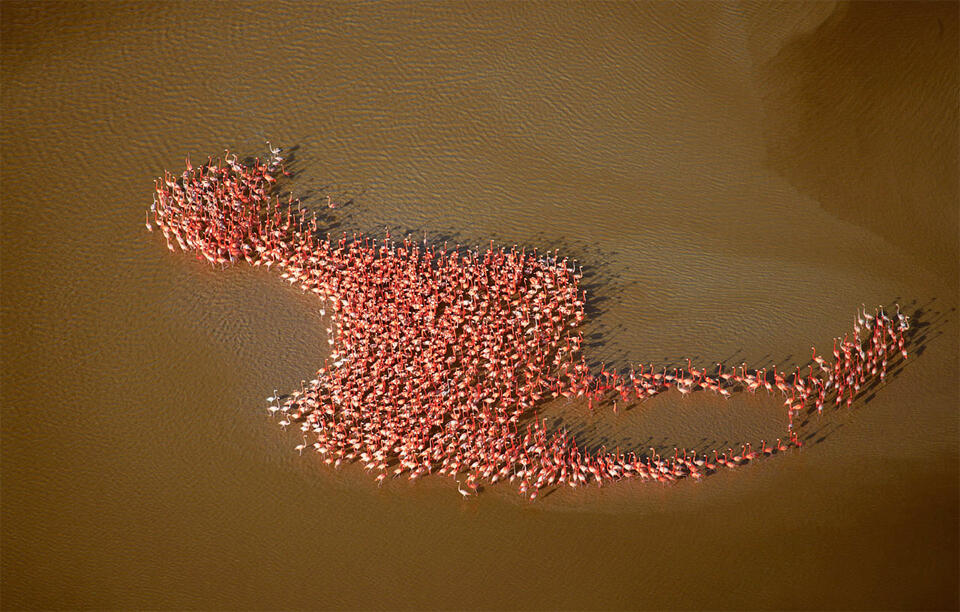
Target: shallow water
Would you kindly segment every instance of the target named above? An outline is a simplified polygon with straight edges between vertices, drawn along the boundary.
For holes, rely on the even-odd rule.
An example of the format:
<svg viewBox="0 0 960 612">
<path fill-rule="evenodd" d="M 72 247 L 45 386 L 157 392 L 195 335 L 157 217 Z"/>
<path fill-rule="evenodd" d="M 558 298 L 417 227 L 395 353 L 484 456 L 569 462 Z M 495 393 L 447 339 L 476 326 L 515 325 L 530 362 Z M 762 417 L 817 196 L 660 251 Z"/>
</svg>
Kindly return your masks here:
<svg viewBox="0 0 960 612">
<path fill-rule="evenodd" d="M 311 8 L 274 4 L 2 4 L 2 88 L 2 601 L 4 607 L 343 608 L 958 608 L 957 51 L 957 4 L 439 4 L 360 4 Z M 530 505 L 502 486 L 464 503 L 448 480 L 394 481 L 380 489 L 357 467 L 335 471 L 292 450 L 300 437 L 269 422 L 263 398 L 309 377 L 323 359 L 326 342 L 317 303 L 260 269 L 213 270 L 184 254 L 174 255 L 142 225 L 155 175 L 226 149 L 262 155 L 265 139 L 292 148 L 298 175 L 285 186 L 316 207 L 329 195 L 346 205 L 332 213 L 336 230 L 397 231 L 473 245 L 490 240 L 553 249 L 581 260 L 594 301 L 588 355 L 599 362 L 794 364 L 850 329 L 857 305 L 900 302 L 922 330 L 907 365 L 868 401 L 805 426 L 806 449 L 725 474 L 666 488 L 629 482 L 598 489 L 557 491 Z M 667 394 L 618 416 L 585 414 L 577 405 L 544 407 L 588 440 L 644 448 L 738 443 L 783 431 L 779 402 Z"/>
</svg>

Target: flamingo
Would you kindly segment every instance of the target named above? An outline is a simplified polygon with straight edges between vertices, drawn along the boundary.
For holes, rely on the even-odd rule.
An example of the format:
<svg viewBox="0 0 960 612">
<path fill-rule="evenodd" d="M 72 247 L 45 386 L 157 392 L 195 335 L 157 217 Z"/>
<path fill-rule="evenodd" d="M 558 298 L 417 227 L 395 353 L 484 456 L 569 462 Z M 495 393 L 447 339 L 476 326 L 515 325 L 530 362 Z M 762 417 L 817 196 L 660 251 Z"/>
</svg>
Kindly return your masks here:
<svg viewBox="0 0 960 612">
<path fill-rule="evenodd" d="M 430 474 L 437 465 L 441 473 L 470 472 L 465 489 L 457 479 L 458 492 L 474 495 L 479 481 L 520 480 L 521 493 L 535 500 L 541 487 L 566 482 L 572 486 L 634 476 L 667 483 L 685 476 L 700 478 L 699 468 L 732 467 L 803 443 L 792 429 L 793 414 L 814 395 L 820 412 L 828 390 L 849 404 L 871 379 L 885 380 L 888 355 L 898 349 L 906 357 L 903 332 L 909 324 L 899 307 L 891 319 L 881 307 L 874 316 L 858 312 L 853 337 L 834 338 L 834 363 L 828 364 L 813 351 L 812 358 L 824 376 L 796 372 L 790 385 L 774 364 L 772 385 L 765 371 L 725 373 L 721 362 L 715 378 L 692 366 L 657 373 L 653 364 L 626 378 L 615 369 L 591 372 L 580 352 L 583 334 L 570 331 L 583 321 L 587 294 L 578 287 L 579 273 L 554 251 L 543 253 L 516 248 L 438 249 L 413 238 L 372 240 L 361 234 L 320 238 L 315 214 L 311 220 L 291 195 L 284 207 L 271 191 L 283 170 L 278 148 L 268 144 L 270 158 L 245 167 L 230 153 L 195 170 L 187 157 L 183 177 L 167 173 L 155 183 L 154 201 L 144 223 L 153 232 L 150 213 L 172 252 L 173 243 L 222 269 L 243 259 L 254 266 L 276 267 L 284 280 L 321 298 L 321 317 L 329 302 L 328 341 L 333 348 L 332 361 L 281 404 L 277 389 L 268 400 L 270 415 L 281 412 L 281 428 L 297 423 L 303 432 L 317 435 L 313 446 L 329 465 L 359 459 L 368 470 L 378 469 L 378 487 L 392 464 L 395 477 L 406 471 L 410 480 Z M 586 398 L 589 407 L 611 398 L 615 413 L 623 406 L 675 387 L 685 396 L 701 387 L 728 398 L 733 390 L 775 389 L 789 396 L 789 443 L 754 451 L 749 443 L 710 462 L 694 453 L 663 460 L 654 452 L 645 465 L 605 449 L 581 455 L 573 438 L 536 417 L 524 435 L 516 426 L 547 397 Z"/>
</svg>

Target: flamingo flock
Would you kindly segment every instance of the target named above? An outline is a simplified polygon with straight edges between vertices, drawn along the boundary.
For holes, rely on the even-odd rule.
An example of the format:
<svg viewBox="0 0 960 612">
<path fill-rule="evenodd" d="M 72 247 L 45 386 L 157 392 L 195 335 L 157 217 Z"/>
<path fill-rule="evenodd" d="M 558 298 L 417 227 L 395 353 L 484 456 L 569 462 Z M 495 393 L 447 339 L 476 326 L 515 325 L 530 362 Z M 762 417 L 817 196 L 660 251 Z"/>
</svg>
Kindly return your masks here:
<svg viewBox="0 0 960 612">
<path fill-rule="evenodd" d="M 269 157 L 246 165 L 228 152 L 195 168 L 187 158 L 185 172 L 156 179 L 154 202 L 146 216 L 146 229 L 160 229 L 170 250 L 190 251 L 217 267 L 245 260 L 253 266 L 275 267 L 284 281 L 319 297 L 324 318 L 329 310 L 331 355 L 313 378 L 288 394 L 272 393 L 268 409 L 282 427 L 297 426 L 304 432 L 296 451 L 312 450 L 333 466 L 359 461 L 381 483 L 387 478 L 416 479 L 435 472 L 456 479 L 459 494 L 469 498 L 484 484 L 508 480 L 532 501 L 544 487 L 598 485 L 627 478 L 668 482 L 740 466 L 803 444 L 793 425 L 798 413 L 851 404 L 869 382 L 884 379 L 895 358 L 907 359 L 903 333 L 910 325 L 906 314 L 858 310 L 853 332 L 835 340 L 831 356 L 812 355 L 811 365 L 790 371 L 711 368 L 635 366 L 625 373 L 603 367 L 592 372 L 582 354 L 585 293 L 579 287 L 581 272 L 559 253 L 491 246 L 481 250 L 429 246 L 404 238 L 379 240 L 357 233 L 336 238 L 321 235 L 316 216 L 304 211 L 292 196 L 283 204 L 275 194 L 276 181 L 287 174 L 279 149 L 270 147 Z M 676 449 L 673 456 L 581 448 L 566 430 L 549 431 L 535 407 L 553 398 L 584 398 L 589 409 L 612 404 L 613 410 L 673 388 L 684 395 L 703 389 L 726 398 L 735 391 L 762 392 L 782 397 L 788 424 L 783 439 L 708 454 Z"/>
</svg>

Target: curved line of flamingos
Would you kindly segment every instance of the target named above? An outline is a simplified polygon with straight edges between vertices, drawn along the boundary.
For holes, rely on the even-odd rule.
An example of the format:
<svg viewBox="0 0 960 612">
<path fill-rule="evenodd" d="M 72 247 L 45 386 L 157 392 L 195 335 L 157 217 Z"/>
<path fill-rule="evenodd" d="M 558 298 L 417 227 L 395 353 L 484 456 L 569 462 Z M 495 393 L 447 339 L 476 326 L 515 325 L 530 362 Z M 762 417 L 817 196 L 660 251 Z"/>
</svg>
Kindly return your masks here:
<svg viewBox="0 0 960 612">
<path fill-rule="evenodd" d="M 297 423 L 305 434 L 296 451 L 315 450 L 329 465 L 358 460 L 382 482 L 388 475 L 413 479 L 435 471 L 456 478 L 459 493 L 472 496 L 483 482 L 517 481 L 520 493 L 534 500 L 541 488 L 568 483 L 571 487 L 631 477 L 667 482 L 730 468 L 802 445 L 792 423 L 802 409 L 822 411 L 825 406 L 849 404 L 872 379 L 883 379 L 892 360 L 907 357 L 903 334 L 910 324 L 905 314 L 858 311 L 853 333 L 834 341 L 831 361 L 813 352 L 811 365 L 791 372 L 711 369 L 639 366 L 624 374 L 607 368 L 592 373 L 582 354 L 585 293 L 579 289 L 580 273 L 556 252 L 497 247 L 465 252 L 386 238 L 382 242 L 359 234 L 321 237 L 316 216 L 305 212 L 292 197 L 283 205 L 275 194 L 275 182 L 287 173 L 279 149 L 271 148 L 268 158 L 245 165 L 230 153 L 194 168 L 188 158 L 184 173 L 157 178 L 153 205 L 146 215 L 146 229 L 160 228 L 171 251 L 177 246 L 222 267 L 245 259 L 252 266 L 278 267 L 284 280 L 318 296 L 332 311 L 331 355 L 313 379 L 285 397 L 274 391 L 268 408 L 283 427 Z M 701 388 L 726 397 L 736 390 L 782 393 L 789 426 L 783 440 L 709 454 L 676 450 L 673 457 L 582 449 L 565 430 L 550 432 L 534 411 L 537 403 L 554 397 L 585 398 L 590 408 L 604 400 L 614 407 L 674 388 L 684 395 Z"/>
</svg>

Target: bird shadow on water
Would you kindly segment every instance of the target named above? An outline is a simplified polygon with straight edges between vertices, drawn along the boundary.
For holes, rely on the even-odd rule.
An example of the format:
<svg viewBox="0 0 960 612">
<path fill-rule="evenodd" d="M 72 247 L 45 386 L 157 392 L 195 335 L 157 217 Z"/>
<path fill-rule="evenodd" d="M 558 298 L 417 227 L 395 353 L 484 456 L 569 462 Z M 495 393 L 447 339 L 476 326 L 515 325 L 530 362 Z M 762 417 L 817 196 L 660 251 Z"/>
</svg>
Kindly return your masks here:
<svg viewBox="0 0 960 612">
<path fill-rule="evenodd" d="M 854 412 L 869 405 L 886 384 L 890 384 L 906 369 L 921 359 L 929 344 L 944 334 L 943 328 L 955 312 L 955 307 L 945 311 L 936 309 L 936 297 L 922 305 L 916 299 L 901 305 L 902 311 L 910 317 L 910 328 L 903 333 L 904 347 L 909 356 L 906 360 L 897 351 L 889 362 L 885 378 L 874 377 L 858 391 L 850 408 L 827 405 L 822 415 L 818 415 L 815 406 L 809 404 L 794 429 L 806 446 L 820 444 L 830 438 L 849 423 L 830 417 L 839 412 Z M 636 452 L 641 459 L 654 455 L 667 455 L 675 449 L 684 449 L 701 455 L 716 450 L 735 449 L 744 444 L 742 440 L 704 436 L 692 444 L 666 436 L 638 435 L 618 429 L 611 434 L 603 430 L 616 429 L 612 424 L 618 417 L 609 410 L 610 402 L 601 404 L 608 413 L 600 415 L 597 408 L 582 419 L 568 413 L 562 416 L 550 417 L 550 406 L 540 406 L 550 432 L 564 430 L 574 438 L 585 452 L 595 453 L 617 449 Z M 632 401 L 622 408 L 627 412 L 643 402 Z M 814 363 L 809 360 L 799 368 L 803 370 Z M 745 393 L 743 387 L 734 387 L 734 392 Z M 773 382 L 773 372 L 767 372 L 767 380 Z M 704 390 L 691 393 L 691 400 Z M 790 363 L 789 356 L 777 362 Z M 769 400 L 780 402 L 775 394 Z M 735 359 L 739 351 L 726 360 Z M 901 301 L 898 296 L 891 303 Z"/>
<path fill-rule="evenodd" d="M 316 239 L 345 237 L 349 240 L 362 232 L 365 237 L 382 240 L 388 231 L 394 242 L 408 238 L 422 247 L 430 246 L 436 249 L 482 252 L 488 247 L 509 249 L 513 247 L 528 253 L 536 252 L 540 257 L 554 257 L 567 262 L 567 267 L 580 274 L 579 287 L 584 296 L 584 346 L 592 349 L 587 364 L 592 368 L 601 366 L 600 351 L 605 362 L 623 362 L 629 357 L 626 349 L 613 349 L 618 326 L 613 326 L 604 319 L 615 296 L 620 295 L 638 286 L 640 281 L 626 281 L 624 275 L 623 253 L 603 247 L 586 239 L 572 239 L 542 232 L 530 233 L 519 243 L 505 233 L 497 232 L 481 235 L 468 229 L 437 229 L 426 224 L 410 225 L 399 222 L 371 227 L 363 221 L 366 189 L 363 185 L 343 185 L 332 182 L 317 186 L 296 186 L 295 181 L 305 173 L 298 161 L 299 143 L 280 150 L 287 175 L 273 190 L 283 206 L 290 198 L 298 204 L 304 215 L 317 219 Z M 252 165 L 258 158 L 262 164 L 265 157 L 249 155 L 242 159 L 245 164 Z M 328 206 L 328 202 L 336 203 L 335 207 Z"/>
<path fill-rule="evenodd" d="M 944 327 L 956 313 L 956 307 L 942 310 L 937 308 L 937 297 L 922 304 L 916 299 L 901 305 L 902 311 L 910 317 L 910 328 L 903 332 L 904 348 L 908 354 L 906 360 L 898 351 L 888 364 L 889 368 L 883 380 L 876 376 L 856 393 L 851 407 L 826 407 L 822 415 L 815 417 L 816 407 L 811 405 L 806 408 L 803 419 L 796 427 L 797 434 L 806 446 L 817 445 L 826 441 L 849 423 L 830 417 L 842 412 L 853 414 L 867 406 L 884 386 L 900 376 L 905 369 L 920 361 L 930 344 L 945 334 Z M 743 443 L 704 435 L 694 444 L 683 445 L 670 437 L 649 435 L 636 438 L 621 435 L 616 439 L 609 435 L 597 435 L 596 427 L 586 423 L 573 424 L 563 417 L 553 419 L 549 431 L 567 430 L 577 440 L 586 442 L 581 448 L 589 453 L 615 450 L 627 452 L 639 446 L 650 452 L 636 455 L 642 461 L 655 457 L 671 458 L 693 452 L 699 457 L 712 452 L 741 447 Z M 539 495 L 542 500 L 564 485 L 558 484 L 545 487 Z M 760 460 L 780 454 L 777 449 L 758 456 Z M 716 470 L 703 470 L 702 476 L 710 476 L 720 472 Z M 898 296 L 891 303 L 897 304 L 900 300 Z M 738 464 L 743 466 L 756 460 Z M 676 455 L 669 455 L 672 449 Z"/>
<path fill-rule="evenodd" d="M 542 257 L 559 258 L 576 274 L 581 274 L 580 289 L 586 292 L 584 308 L 588 323 L 584 327 L 584 346 L 593 353 L 606 350 L 607 363 L 625 363 L 626 354 L 610 355 L 609 348 L 615 330 L 605 324 L 604 315 L 609 311 L 613 297 L 630 289 L 637 281 L 625 282 L 623 271 L 616 262 L 622 261 L 620 254 L 584 240 L 572 240 L 536 232 L 520 244 L 498 234 L 481 236 L 467 230 L 436 232 L 425 227 L 396 224 L 367 233 L 368 237 L 383 238 L 388 230 L 396 242 L 406 238 L 419 245 L 463 253 L 473 245 L 480 254 L 489 247 L 522 250 Z M 584 452 L 595 453 L 617 449 L 636 453 L 641 460 L 660 455 L 668 457 L 671 449 L 683 448 L 701 455 L 717 449 L 736 448 L 740 443 L 727 438 L 703 436 L 694 444 L 683 444 L 669 436 L 608 433 L 597 424 L 608 418 L 617 419 L 616 415 L 597 418 L 595 414 L 611 405 L 609 397 L 595 408 L 595 412 L 580 420 L 564 416 L 549 417 L 550 401 L 540 401 L 535 408 L 526 411 L 518 427 L 521 432 L 543 410 L 547 415 L 548 433 L 564 430 L 570 433 Z M 905 348 L 911 358 L 903 359 L 897 352 L 890 362 L 884 381 L 874 377 L 857 392 L 853 406 L 867 406 L 875 399 L 882 386 L 889 383 L 924 355 L 929 343 L 943 335 L 943 328 L 957 309 L 937 310 L 936 297 L 922 305 L 916 300 L 901 306 L 911 318 L 911 326 L 903 334 Z M 335 210 L 317 201 L 329 198 L 332 186 L 327 185 L 314 190 L 308 189 L 298 194 L 300 205 L 317 219 L 319 236 L 348 224 L 363 230 L 352 210 Z M 809 405 L 794 430 L 806 445 L 817 445 L 827 440 L 847 424 L 830 417 L 830 413 L 849 410 L 828 405 L 823 414 L 814 416 L 816 409 Z M 295 153 L 297 146 L 286 152 L 292 175 L 297 176 Z M 716 363 L 729 367 L 740 366 L 736 359 L 741 350 Z M 338 195 L 345 207 L 358 198 Z M 557 487 L 546 487 L 540 497 L 550 496 Z M 776 362 L 787 363 L 793 362 L 793 355 L 787 355 Z M 587 363 L 593 369 L 600 365 L 599 361 L 588 358 Z M 678 359 L 676 364 L 666 364 L 667 368 L 685 366 Z M 622 409 L 629 410 L 639 402 L 628 402 Z M 290 195 L 289 191 L 278 190 L 278 195 L 284 198 Z M 813 362 L 808 359 L 799 369 L 805 370 Z M 743 386 L 730 388 L 732 392 L 744 392 Z M 774 373 L 764 371 L 769 382 Z M 580 269 L 581 261 L 588 264 Z"/>
<path fill-rule="evenodd" d="M 911 367 L 922 358 L 930 343 L 936 340 L 945 334 L 943 329 L 957 309 L 953 306 L 947 310 L 937 310 L 936 305 L 937 298 L 933 297 L 925 304 L 921 304 L 915 299 L 901 307 L 910 318 L 910 327 L 903 332 L 904 347 L 909 357 L 905 359 L 897 352 L 884 379 L 875 376 L 861 388 L 855 397 L 854 404 L 869 405 L 886 384 L 897 378 L 907 368 Z M 816 409 L 811 406 L 806 409 L 806 417 L 800 424 L 801 429 L 809 424 Z M 811 432 L 804 437 L 816 443 L 822 442 L 826 437 L 816 437 L 816 432 Z M 901 298 L 897 297 L 893 303 L 897 304 Z"/>
</svg>

